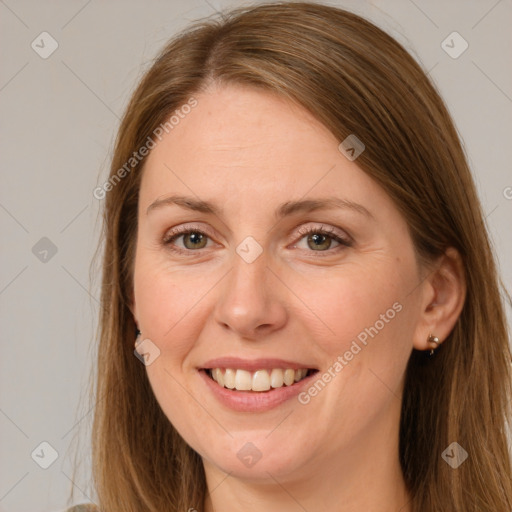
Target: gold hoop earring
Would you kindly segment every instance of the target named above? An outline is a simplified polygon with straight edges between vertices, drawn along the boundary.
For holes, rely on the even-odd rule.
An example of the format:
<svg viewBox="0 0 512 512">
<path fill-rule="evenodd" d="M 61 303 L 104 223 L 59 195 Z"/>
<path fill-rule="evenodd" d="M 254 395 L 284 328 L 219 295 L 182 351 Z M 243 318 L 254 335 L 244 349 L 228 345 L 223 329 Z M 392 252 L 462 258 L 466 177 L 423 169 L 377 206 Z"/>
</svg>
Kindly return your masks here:
<svg viewBox="0 0 512 512">
<path fill-rule="evenodd" d="M 433 343 L 436 345 L 435 349 L 431 347 L 429 356 L 433 356 L 435 350 L 439 344 L 440 342 L 439 338 L 431 334 L 428 335 L 427 342 L 429 343 Z"/>
</svg>

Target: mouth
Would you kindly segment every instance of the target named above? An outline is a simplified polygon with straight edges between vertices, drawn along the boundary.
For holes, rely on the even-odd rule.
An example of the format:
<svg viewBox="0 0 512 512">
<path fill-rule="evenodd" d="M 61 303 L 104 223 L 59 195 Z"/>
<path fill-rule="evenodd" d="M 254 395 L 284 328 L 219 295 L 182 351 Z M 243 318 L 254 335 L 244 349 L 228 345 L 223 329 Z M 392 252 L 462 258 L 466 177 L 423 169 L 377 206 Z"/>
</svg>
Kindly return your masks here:
<svg viewBox="0 0 512 512">
<path fill-rule="evenodd" d="M 319 370 L 311 368 L 274 368 L 260 369 L 253 371 L 237 368 L 228 368 L 217 367 L 202 369 L 208 377 L 220 387 L 234 391 L 264 393 L 272 390 L 286 387 L 290 387 L 309 377 Z"/>
<path fill-rule="evenodd" d="M 271 358 L 248 359 L 229 356 L 205 361 L 202 366 L 197 367 L 198 373 L 216 400 L 229 410 L 244 413 L 262 413 L 273 409 L 286 403 L 293 403 L 292 399 L 297 396 L 319 370 L 303 362 Z"/>
</svg>

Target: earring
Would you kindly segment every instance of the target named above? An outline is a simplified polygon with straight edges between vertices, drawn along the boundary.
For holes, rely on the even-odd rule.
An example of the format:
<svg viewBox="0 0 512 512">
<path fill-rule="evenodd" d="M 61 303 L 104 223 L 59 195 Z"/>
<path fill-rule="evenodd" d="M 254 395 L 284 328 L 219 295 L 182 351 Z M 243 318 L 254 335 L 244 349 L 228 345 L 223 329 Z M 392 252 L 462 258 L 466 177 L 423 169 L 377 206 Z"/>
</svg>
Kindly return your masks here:
<svg viewBox="0 0 512 512">
<path fill-rule="evenodd" d="M 427 342 L 429 343 L 433 343 L 436 345 L 436 349 L 440 342 L 439 338 L 431 334 L 428 335 Z M 434 352 L 435 349 L 432 348 L 431 347 L 429 356 L 433 356 Z"/>
</svg>

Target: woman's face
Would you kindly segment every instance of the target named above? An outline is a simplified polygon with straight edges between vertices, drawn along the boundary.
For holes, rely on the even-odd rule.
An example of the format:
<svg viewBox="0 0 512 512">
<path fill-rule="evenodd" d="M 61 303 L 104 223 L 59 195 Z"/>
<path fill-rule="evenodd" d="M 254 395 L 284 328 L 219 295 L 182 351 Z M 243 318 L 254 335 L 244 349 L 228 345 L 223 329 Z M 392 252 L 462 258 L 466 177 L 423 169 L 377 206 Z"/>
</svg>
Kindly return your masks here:
<svg viewBox="0 0 512 512">
<path fill-rule="evenodd" d="M 367 453 L 369 461 L 383 443 L 397 443 L 403 375 L 419 322 L 422 287 L 412 242 L 404 220 L 387 194 L 338 149 L 339 141 L 306 111 L 266 92 L 226 85 L 196 96 L 197 103 L 152 150 L 146 162 L 140 192 L 133 311 L 147 348 L 153 343 L 161 353 L 146 368 L 153 391 L 166 416 L 190 446 L 202 456 L 206 467 L 249 478 L 264 479 L 270 474 L 280 482 L 331 467 L 357 454 Z"/>
</svg>

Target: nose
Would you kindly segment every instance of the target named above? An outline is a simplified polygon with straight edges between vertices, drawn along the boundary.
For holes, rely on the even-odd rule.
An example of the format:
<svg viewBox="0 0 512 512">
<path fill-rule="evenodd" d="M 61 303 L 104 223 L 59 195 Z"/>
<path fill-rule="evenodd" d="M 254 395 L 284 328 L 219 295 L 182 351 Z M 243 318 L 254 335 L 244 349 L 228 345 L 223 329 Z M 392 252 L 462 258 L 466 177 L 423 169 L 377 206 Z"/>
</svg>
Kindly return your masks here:
<svg viewBox="0 0 512 512">
<path fill-rule="evenodd" d="M 240 338 L 256 341 L 282 328 L 286 323 L 288 314 L 285 305 L 285 299 L 284 294 L 286 289 L 276 275 L 274 271 L 268 268 L 266 259 L 263 254 L 251 263 L 247 263 L 236 254 L 233 267 L 225 278 L 219 290 L 219 299 L 215 308 L 215 320 L 223 329 L 231 331 Z"/>
</svg>

